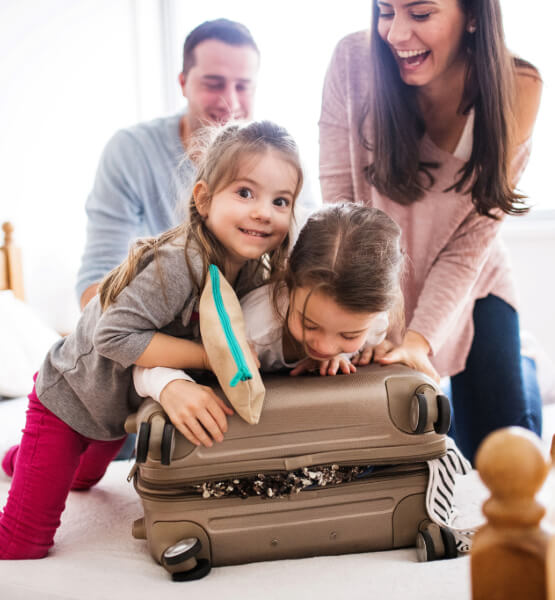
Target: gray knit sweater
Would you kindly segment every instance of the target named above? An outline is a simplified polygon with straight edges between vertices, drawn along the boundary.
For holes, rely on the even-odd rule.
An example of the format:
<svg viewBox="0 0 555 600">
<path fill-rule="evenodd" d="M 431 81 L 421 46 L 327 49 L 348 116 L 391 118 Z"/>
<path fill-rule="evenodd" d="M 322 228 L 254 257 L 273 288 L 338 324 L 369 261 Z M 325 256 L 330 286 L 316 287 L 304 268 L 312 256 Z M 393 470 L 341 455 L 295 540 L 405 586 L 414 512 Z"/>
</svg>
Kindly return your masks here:
<svg viewBox="0 0 555 600">
<path fill-rule="evenodd" d="M 40 370 L 36 383 L 36 391 L 41 403 L 75 430 L 85 436 L 100 440 L 116 439 L 124 435 L 124 422 L 128 415 L 135 411 L 141 400 L 133 389 L 131 367 L 144 351 L 157 330 L 179 338 L 198 339 L 198 323 L 190 318 L 199 299 L 191 280 L 184 251 L 184 238 L 163 245 L 158 251 L 155 259 L 152 253 L 143 260 L 135 277 L 105 312 L 101 312 L 98 295 L 87 305 L 74 332 L 56 343 L 49 352 Z M 247 272 L 252 265 L 246 265 L 240 275 L 240 281 L 245 282 L 244 291 L 255 286 L 255 281 Z M 196 276 L 201 276 L 201 263 L 198 253 L 189 252 Z"/>
</svg>

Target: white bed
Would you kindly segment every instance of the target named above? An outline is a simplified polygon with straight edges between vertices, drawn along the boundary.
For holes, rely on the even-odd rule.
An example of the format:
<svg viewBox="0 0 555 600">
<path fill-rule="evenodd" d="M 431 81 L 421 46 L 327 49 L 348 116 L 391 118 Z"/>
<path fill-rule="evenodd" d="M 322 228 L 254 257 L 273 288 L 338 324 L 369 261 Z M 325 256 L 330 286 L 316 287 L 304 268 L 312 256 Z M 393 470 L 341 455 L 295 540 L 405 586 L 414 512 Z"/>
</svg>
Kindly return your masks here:
<svg viewBox="0 0 555 600">
<path fill-rule="evenodd" d="M 414 549 L 252 564 L 214 569 L 207 578 L 196 582 L 174 583 L 160 566 L 154 563 L 147 551 L 146 542 L 131 538 L 131 523 L 143 513 L 132 485 L 125 480 L 132 463 L 124 461 L 111 463 L 105 478 L 89 492 L 71 492 L 52 551 L 47 558 L 35 561 L 0 561 L 0 600 L 67 600 L 71 599 L 100 600 L 132 598 L 136 600 L 158 598 L 166 600 L 189 598 L 240 598 L 244 600 L 268 600 L 280 598 L 368 598 L 461 600 L 470 598 L 469 557 L 428 563 L 417 563 Z M 0 453 L 19 439 L 25 416 L 26 398 L 0 400 Z M 486 493 L 475 472 L 460 480 L 457 492 L 462 524 L 473 524 L 481 520 L 480 507 Z M 4 505 L 11 481 L 0 471 L 0 507 Z M 545 439 L 550 440 L 555 427 L 554 411 L 546 410 Z M 7 286 L 0 281 L 0 290 Z"/>
<path fill-rule="evenodd" d="M 207 578 L 196 582 L 173 583 L 165 571 L 150 558 L 144 541 L 131 538 L 131 523 L 142 514 L 139 498 L 125 478 L 132 464 L 128 461 L 112 462 L 104 479 L 89 492 L 71 492 L 53 550 L 47 558 L 35 561 L 0 561 L 0 599 L 5 600 L 33 599 L 38 600 L 106 600 L 130 598 L 137 600 L 160 598 L 166 600 L 189 598 L 240 598 L 244 600 L 265 600 L 316 597 L 320 600 L 341 598 L 358 599 L 383 599 L 470 600 L 469 557 L 421 564 L 417 562 L 414 549 L 252 564 L 213 569 Z M 466 523 L 473 523 L 480 518 L 480 505 L 486 494 L 475 472 L 459 480 L 458 505 Z M 0 402 L 0 439 L 3 445 L 17 441 L 24 421 L 25 397 Z M 9 479 L 2 473 L 0 477 L 0 506 L 4 504 L 9 488 Z M 546 410 L 550 420 L 545 424 L 550 431 L 554 430 L 553 405 Z"/>
</svg>

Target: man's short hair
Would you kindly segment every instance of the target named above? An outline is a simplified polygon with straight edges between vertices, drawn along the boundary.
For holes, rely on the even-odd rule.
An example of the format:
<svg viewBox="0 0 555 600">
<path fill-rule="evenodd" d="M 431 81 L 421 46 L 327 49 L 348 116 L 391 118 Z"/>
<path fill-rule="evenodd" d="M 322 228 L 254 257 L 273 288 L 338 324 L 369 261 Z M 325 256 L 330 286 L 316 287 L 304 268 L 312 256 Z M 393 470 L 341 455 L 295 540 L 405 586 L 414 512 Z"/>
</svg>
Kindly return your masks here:
<svg viewBox="0 0 555 600">
<path fill-rule="evenodd" d="M 195 65 L 195 61 L 194 50 L 198 44 L 206 40 L 215 39 L 234 46 L 242 46 L 246 45 L 251 46 L 259 55 L 259 50 L 248 28 L 244 25 L 240 23 L 222 18 L 202 23 L 189 33 L 185 40 L 183 51 L 183 74 L 187 75 L 188 71 Z"/>
</svg>

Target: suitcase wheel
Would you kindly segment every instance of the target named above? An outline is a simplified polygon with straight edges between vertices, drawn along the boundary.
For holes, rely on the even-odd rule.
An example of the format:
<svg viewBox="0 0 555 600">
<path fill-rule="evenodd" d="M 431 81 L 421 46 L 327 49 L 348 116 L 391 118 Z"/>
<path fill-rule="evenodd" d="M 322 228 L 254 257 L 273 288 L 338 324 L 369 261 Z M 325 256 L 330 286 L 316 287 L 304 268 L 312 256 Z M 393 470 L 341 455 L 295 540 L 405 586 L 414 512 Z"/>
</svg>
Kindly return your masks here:
<svg viewBox="0 0 555 600">
<path fill-rule="evenodd" d="M 199 579 L 207 575 L 211 569 L 210 561 L 206 559 L 197 559 L 195 558 L 202 549 L 202 544 L 198 538 L 186 538 L 167 548 L 162 555 L 161 562 L 166 569 L 171 572 L 173 581 L 189 581 Z"/>
<path fill-rule="evenodd" d="M 428 406 L 426 396 L 422 393 L 416 393 L 412 399 L 410 409 L 410 424 L 414 434 L 422 434 L 427 426 L 428 416 Z"/>
<path fill-rule="evenodd" d="M 150 430 L 151 428 L 150 423 L 142 422 L 140 425 L 139 431 L 137 435 L 136 448 L 136 463 L 142 463 L 146 462 L 149 448 Z"/>
<path fill-rule="evenodd" d="M 164 426 L 162 437 L 161 446 L 161 465 L 171 465 L 171 459 L 174 447 L 175 431 L 173 424 L 168 422 Z"/>
<path fill-rule="evenodd" d="M 417 558 L 419 562 L 427 562 L 436 560 L 436 557 L 434 543 L 431 534 L 426 530 L 418 532 L 416 540 L 416 548 Z"/>
<path fill-rule="evenodd" d="M 416 546 L 417 557 L 419 562 L 426 562 L 444 559 L 456 558 L 458 554 L 455 537 L 450 530 L 433 523 L 429 523 L 417 533 Z"/>
<path fill-rule="evenodd" d="M 179 541 L 166 549 L 162 555 L 162 562 L 166 565 L 176 565 L 195 557 L 199 553 L 202 548 L 200 540 L 196 538 L 186 538 Z"/>
<path fill-rule="evenodd" d="M 200 579 L 206 576 L 210 572 L 211 568 L 210 562 L 206 559 L 199 559 L 196 567 L 190 571 L 178 572 L 172 573 L 172 581 L 190 581 Z"/>
<path fill-rule="evenodd" d="M 434 429 L 436 433 L 442 434 L 446 434 L 450 428 L 451 418 L 451 409 L 450 404 L 448 398 L 444 395 L 437 395 L 437 403 L 438 417 L 436 422 L 434 422 Z"/>
<path fill-rule="evenodd" d="M 449 529 L 440 527 L 440 530 L 444 545 L 445 549 L 445 553 L 443 558 L 447 559 L 456 558 L 458 555 L 455 536 L 453 534 Z"/>
</svg>

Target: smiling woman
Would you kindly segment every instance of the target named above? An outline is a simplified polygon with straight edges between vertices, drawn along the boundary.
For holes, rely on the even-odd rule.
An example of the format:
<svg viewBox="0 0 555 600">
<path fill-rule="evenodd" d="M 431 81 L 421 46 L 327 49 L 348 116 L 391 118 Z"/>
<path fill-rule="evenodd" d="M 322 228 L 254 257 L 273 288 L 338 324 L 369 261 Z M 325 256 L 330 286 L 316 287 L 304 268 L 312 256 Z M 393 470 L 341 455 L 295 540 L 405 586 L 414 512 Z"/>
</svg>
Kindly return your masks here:
<svg viewBox="0 0 555 600">
<path fill-rule="evenodd" d="M 521 214 L 527 211 L 514 187 L 527 160 L 542 87 L 540 76 L 533 66 L 511 55 L 505 45 L 499 0 L 379 0 L 375 3 L 370 34 L 359 32 L 340 41 L 326 77 L 320 124 L 320 174 L 325 202 L 347 199 L 380 207 L 400 224 L 411 267 L 404 285 L 407 331 L 401 343 L 384 357 L 381 362 L 406 362 L 424 371 L 431 363 L 441 376 L 451 376 L 457 439 L 469 459 L 490 429 L 519 424 L 536 431 L 541 430 L 540 401 L 534 372 L 524 386 L 525 372 L 521 366 L 519 328 L 509 262 L 496 234 L 503 214 Z M 504 406 L 503 414 L 491 408 Z"/>
<path fill-rule="evenodd" d="M 440 6 L 432 1 L 408 2 L 396 0 L 389 0 L 389 2 L 378 1 L 379 13 L 378 33 L 390 47 L 399 67 L 402 80 L 408 85 L 429 86 L 447 84 L 451 74 L 454 81 L 458 81 L 457 72 L 465 66 L 464 48 L 461 42 L 467 26 L 467 18 L 458 1 L 454 0 L 445 6 Z M 476 27 L 471 22 L 468 27 Z M 435 79 L 441 74 L 440 81 Z M 415 39 L 413 30 L 417 31 Z"/>
</svg>

